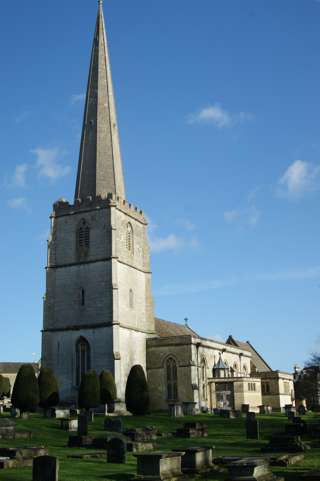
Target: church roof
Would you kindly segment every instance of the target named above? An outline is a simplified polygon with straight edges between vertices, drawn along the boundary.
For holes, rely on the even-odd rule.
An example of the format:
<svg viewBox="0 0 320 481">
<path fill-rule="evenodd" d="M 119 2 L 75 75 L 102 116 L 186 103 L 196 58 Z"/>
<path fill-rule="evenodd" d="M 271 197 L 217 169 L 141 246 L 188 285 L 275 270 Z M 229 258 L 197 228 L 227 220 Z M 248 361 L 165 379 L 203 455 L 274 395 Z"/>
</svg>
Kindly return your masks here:
<svg viewBox="0 0 320 481">
<path fill-rule="evenodd" d="M 105 26 L 102 4 L 102 0 L 99 0 L 99 5 L 92 51 L 86 98 L 78 169 L 75 195 L 75 199 L 88 197 L 105 196 L 110 193 L 125 199 L 125 193 L 120 146 L 112 81 L 112 77 Z"/>
<path fill-rule="evenodd" d="M 258 352 L 249 341 L 245 341 L 247 342 L 236 340 L 231 334 L 227 339 L 226 343 L 230 345 L 233 345 L 239 348 L 250 352 L 252 356 L 251 359 L 252 364 L 255 366 L 256 371 L 261 372 L 272 371 L 272 369 Z"/>
<path fill-rule="evenodd" d="M 31 363 L 13 362 L 0 362 L 0 374 L 15 374 L 19 371 L 20 367 L 24 364 L 31 364 L 35 370 L 36 371 L 40 370 L 39 369 L 39 365 L 36 363 Z"/>
<path fill-rule="evenodd" d="M 190 328 L 189 326 L 180 324 L 174 322 L 163 320 L 155 317 L 155 328 L 156 332 L 159 337 L 170 337 L 183 336 L 190 335 L 194 337 L 199 337 L 197 333 Z"/>
</svg>

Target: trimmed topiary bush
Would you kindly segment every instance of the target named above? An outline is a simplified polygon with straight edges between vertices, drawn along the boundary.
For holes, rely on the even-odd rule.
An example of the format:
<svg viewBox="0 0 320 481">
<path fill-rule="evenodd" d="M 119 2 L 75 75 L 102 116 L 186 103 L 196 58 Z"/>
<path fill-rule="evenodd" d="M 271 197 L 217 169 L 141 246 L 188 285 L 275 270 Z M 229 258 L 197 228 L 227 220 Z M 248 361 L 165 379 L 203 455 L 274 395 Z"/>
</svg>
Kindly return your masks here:
<svg viewBox="0 0 320 481">
<path fill-rule="evenodd" d="M 31 412 L 35 411 L 38 406 L 39 402 L 39 388 L 38 384 L 33 367 L 29 364 L 25 364 L 20 367 L 17 375 L 13 389 L 12 394 L 11 400 L 14 407 L 20 409 L 21 412 Z"/>
<path fill-rule="evenodd" d="M 100 403 L 100 386 L 99 379 L 97 374 L 95 370 L 91 370 L 83 375 L 80 386 L 78 396 L 78 403 L 79 407 L 88 411 L 93 408 L 97 407 Z"/>
<path fill-rule="evenodd" d="M 0 399 L 6 397 L 10 397 L 10 393 L 11 389 L 10 380 L 7 378 L 1 375 L 0 376 Z"/>
<path fill-rule="evenodd" d="M 58 383 L 53 371 L 48 368 L 41 368 L 40 373 L 38 378 L 39 392 L 39 406 L 45 410 L 51 407 L 56 406 L 59 402 L 59 394 Z"/>
<path fill-rule="evenodd" d="M 99 381 L 100 379 L 100 400 L 102 404 L 108 404 L 108 413 L 114 405 L 117 395 L 116 385 L 113 376 L 111 372 L 107 370 L 103 370 L 100 374 Z"/>
<path fill-rule="evenodd" d="M 139 364 L 132 367 L 127 380 L 125 396 L 126 407 L 128 411 L 135 415 L 144 415 L 148 413 L 149 409 L 149 394 L 147 382 L 143 368 Z"/>
</svg>

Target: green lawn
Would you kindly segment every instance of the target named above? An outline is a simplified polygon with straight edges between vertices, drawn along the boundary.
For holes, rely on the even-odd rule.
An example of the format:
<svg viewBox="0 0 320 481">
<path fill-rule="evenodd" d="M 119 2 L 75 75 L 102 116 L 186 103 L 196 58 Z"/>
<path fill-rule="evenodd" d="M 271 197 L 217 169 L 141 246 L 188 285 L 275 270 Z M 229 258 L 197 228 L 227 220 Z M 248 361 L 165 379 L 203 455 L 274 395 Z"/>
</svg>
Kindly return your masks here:
<svg viewBox="0 0 320 481">
<path fill-rule="evenodd" d="M 204 444 L 215 445 L 215 456 L 228 455 L 259 455 L 261 446 L 265 445 L 268 435 L 274 432 L 281 431 L 287 420 L 284 415 L 259 416 L 261 431 L 261 441 L 245 440 L 245 419 L 228 420 L 209 415 L 203 415 L 191 418 L 183 418 L 177 421 L 163 414 L 155 414 L 144 417 L 127 417 L 123 418 L 126 427 L 156 426 L 163 432 L 172 432 L 180 425 L 189 420 L 200 420 L 207 423 L 209 427 L 209 437 L 202 439 L 183 439 L 169 438 L 158 441 L 158 448 L 166 450 Z M 68 434 L 59 429 L 59 421 L 52 419 L 45 419 L 39 415 L 34 415 L 28 420 L 17 420 L 18 430 L 28 430 L 34 432 L 34 438 L 28 442 L 24 440 L 10 441 L 0 440 L 0 447 L 11 446 L 28 445 L 32 446 L 45 445 L 49 450 L 49 454 L 58 457 L 60 461 L 60 481 L 99 481 L 104 480 L 129 481 L 136 472 L 136 459 L 129 453 L 127 465 L 108 465 L 104 459 L 86 460 L 70 459 L 68 455 L 87 452 L 81 449 L 71 449 L 67 447 Z M 307 469 L 316 468 L 320 469 L 320 448 L 314 448 L 306 453 L 306 457 L 303 464 L 284 469 L 278 468 L 274 471 L 289 480 L 294 479 L 296 475 Z M 0 471 L 0 481 L 31 481 L 32 477 L 30 468 Z M 103 437 L 103 417 L 98 416 L 90 427 L 90 434 Z M 223 479 L 222 475 L 214 474 L 206 475 L 206 479 L 214 480 Z M 309 414 L 306 419 L 312 421 L 317 418 Z"/>
</svg>

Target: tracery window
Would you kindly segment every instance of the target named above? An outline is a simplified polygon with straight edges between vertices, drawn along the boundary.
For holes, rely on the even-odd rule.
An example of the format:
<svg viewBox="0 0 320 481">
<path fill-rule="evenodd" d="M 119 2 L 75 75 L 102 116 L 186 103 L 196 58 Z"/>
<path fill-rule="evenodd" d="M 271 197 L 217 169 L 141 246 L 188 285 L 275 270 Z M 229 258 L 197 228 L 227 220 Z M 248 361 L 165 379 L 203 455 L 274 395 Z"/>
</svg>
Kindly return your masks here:
<svg viewBox="0 0 320 481">
<path fill-rule="evenodd" d="M 80 337 L 76 344 L 76 383 L 78 387 L 81 382 L 83 375 L 90 369 L 91 363 L 90 346 L 88 341 L 84 337 Z"/>
<path fill-rule="evenodd" d="M 176 401 L 178 398 L 178 388 L 177 369 L 177 365 L 175 360 L 171 357 L 169 357 L 166 362 L 166 368 L 167 390 L 167 397 L 169 401 Z"/>
</svg>

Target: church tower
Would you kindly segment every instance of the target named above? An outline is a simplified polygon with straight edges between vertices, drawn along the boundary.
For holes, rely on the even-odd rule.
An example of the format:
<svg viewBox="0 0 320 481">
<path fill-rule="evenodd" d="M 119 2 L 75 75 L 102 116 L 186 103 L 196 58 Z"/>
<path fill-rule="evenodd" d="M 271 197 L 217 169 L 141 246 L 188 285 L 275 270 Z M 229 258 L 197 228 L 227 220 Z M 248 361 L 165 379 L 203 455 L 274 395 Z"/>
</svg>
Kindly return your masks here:
<svg viewBox="0 0 320 481">
<path fill-rule="evenodd" d="M 126 198 L 111 72 L 102 4 L 100 0 L 92 51 L 86 99 L 74 202 L 70 203 L 62 199 L 54 204 L 51 219 L 51 234 L 48 243 L 48 254 L 42 342 L 42 365 L 53 369 L 59 381 L 61 397 L 65 400 L 77 399 L 77 390 L 83 373 L 94 368 L 98 374 L 104 369 L 112 370 L 117 385 L 118 397 L 123 401 L 127 377 L 132 366 L 139 363 L 146 370 L 146 339 L 155 336 L 155 332 L 147 226 L 147 221 L 142 211 L 128 203 Z"/>
</svg>

